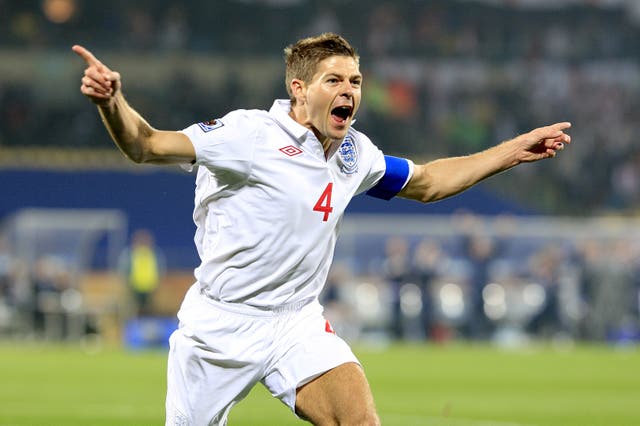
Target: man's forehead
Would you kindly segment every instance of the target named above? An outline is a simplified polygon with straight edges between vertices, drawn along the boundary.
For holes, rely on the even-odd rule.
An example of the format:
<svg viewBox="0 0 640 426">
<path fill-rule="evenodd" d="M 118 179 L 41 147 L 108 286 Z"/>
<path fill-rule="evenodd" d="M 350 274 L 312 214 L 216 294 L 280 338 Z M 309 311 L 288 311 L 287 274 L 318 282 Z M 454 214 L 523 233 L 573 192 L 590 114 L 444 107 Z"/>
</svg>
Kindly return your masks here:
<svg viewBox="0 0 640 426">
<path fill-rule="evenodd" d="M 349 56 L 335 55 L 326 58 L 318 63 L 316 71 L 316 75 L 336 74 L 341 75 L 356 76 L 360 76 L 359 65 L 355 59 Z"/>
</svg>

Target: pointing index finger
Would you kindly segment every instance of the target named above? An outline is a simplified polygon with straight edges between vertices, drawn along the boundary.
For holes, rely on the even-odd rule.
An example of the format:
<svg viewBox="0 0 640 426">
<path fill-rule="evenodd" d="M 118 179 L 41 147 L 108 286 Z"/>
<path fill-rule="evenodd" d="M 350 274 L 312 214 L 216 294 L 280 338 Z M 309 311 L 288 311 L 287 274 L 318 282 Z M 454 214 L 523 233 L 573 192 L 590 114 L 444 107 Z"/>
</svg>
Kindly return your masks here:
<svg viewBox="0 0 640 426">
<path fill-rule="evenodd" d="M 568 130 L 571 126 L 571 122 L 559 122 L 540 129 L 544 135 L 543 138 L 547 139 L 548 138 L 555 138 L 560 136 L 564 134 L 564 130 Z"/>
<path fill-rule="evenodd" d="M 564 130 L 567 129 L 571 127 L 571 123 L 569 122 L 562 122 L 551 125 L 556 129 L 560 130 Z"/>
<path fill-rule="evenodd" d="M 94 65 L 98 67 L 102 67 L 103 65 L 91 52 L 82 46 L 78 45 L 74 45 L 72 48 L 73 51 L 85 61 L 88 66 Z"/>
</svg>

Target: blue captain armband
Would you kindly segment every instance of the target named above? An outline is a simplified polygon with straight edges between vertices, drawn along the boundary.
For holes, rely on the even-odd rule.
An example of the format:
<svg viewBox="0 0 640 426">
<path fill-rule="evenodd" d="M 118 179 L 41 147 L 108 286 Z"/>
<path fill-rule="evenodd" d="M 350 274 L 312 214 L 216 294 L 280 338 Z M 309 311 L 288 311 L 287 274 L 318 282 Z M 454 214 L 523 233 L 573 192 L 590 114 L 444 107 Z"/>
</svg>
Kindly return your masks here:
<svg viewBox="0 0 640 426">
<path fill-rule="evenodd" d="M 385 173 L 382 178 L 376 185 L 366 192 L 366 195 L 386 200 L 389 200 L 398 194 L 404 187 L 410 177 L 412 170 L 412 165 L 410 161 L 406 159 L 386 155 L 384 156 L 386 167 Z"/>
</svg>

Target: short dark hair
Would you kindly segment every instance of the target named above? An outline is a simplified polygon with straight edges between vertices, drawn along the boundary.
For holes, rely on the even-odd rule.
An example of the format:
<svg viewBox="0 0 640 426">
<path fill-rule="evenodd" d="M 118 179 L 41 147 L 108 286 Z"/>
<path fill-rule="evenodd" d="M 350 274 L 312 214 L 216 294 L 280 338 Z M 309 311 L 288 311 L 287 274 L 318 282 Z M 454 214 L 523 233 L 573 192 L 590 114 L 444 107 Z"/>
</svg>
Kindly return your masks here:
<svg viewBox="0 0 640 426">
<path fill-rule="evenodd" d="M 305 82 L 310 82 L 316 71 L 318 64 L 325 59 L 332 56 L 346 56 L 351 57 L 357 62 L 359 62 L 359 56 L 354 48 L 350 45 L 348 41 L 341 36 L 334 33 L 324 33 L 317 36 L 302 39 L 284 49 L 284 55 L 286 67 L 285 78 L 286 88 L 292 102 L 295 103 L 295 99 L 291 91 L 290 83 L 294 79 L 299 79 Z"/>
</svg>

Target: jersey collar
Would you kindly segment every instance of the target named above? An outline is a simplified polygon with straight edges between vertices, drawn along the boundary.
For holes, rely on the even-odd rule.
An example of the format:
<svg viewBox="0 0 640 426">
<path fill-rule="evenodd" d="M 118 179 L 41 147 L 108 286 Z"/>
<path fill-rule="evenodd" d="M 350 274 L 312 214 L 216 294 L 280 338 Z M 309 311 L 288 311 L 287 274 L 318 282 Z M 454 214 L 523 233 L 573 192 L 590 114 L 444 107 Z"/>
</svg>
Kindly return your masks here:
<svg viewBox="0 0 640 426">
<path fill-rule="evenodd" d="M 279 125 L 300 143 L 304 142 L 310 130 L 302 125 L 296 122 L 289 114 L 291 108 L 291 104 L 290 100 L 284 99 L 276 99 L 273 104 L 269 112 L 276 120 Z"/>
</svg>

